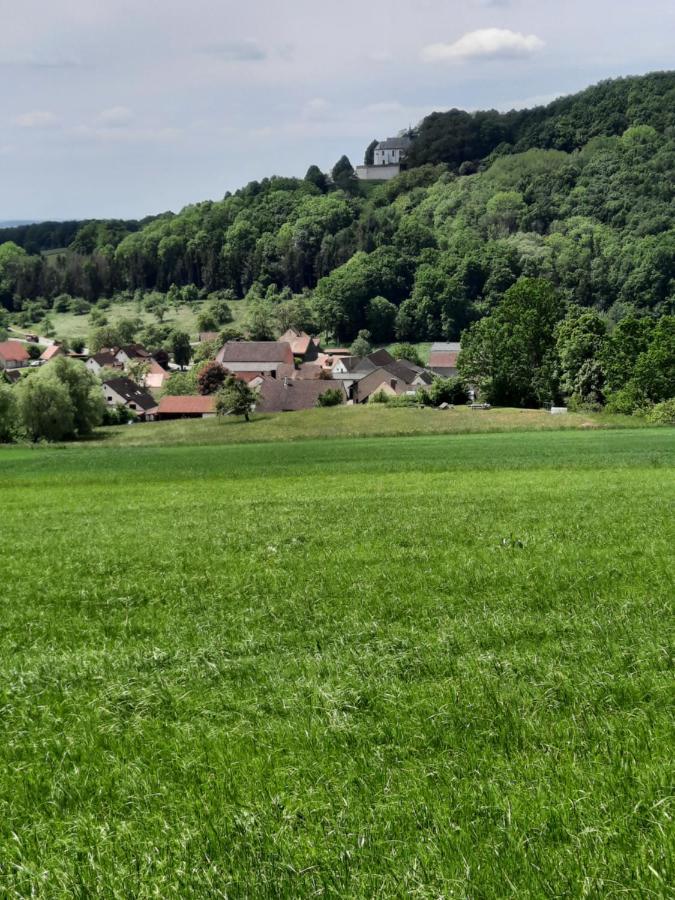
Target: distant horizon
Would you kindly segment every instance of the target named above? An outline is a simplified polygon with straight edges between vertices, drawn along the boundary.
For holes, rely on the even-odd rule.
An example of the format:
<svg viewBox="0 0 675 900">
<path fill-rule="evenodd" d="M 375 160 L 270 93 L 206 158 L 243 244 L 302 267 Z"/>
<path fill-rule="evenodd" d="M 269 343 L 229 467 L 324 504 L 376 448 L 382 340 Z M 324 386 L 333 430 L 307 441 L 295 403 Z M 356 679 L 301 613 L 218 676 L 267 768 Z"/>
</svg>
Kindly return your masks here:
<svg viewBox="0 0 675 900">
<path fill-rule="evenodd" d="M 371 139 L 389 137 L 435 110 L 528 108 L 579 91 L 602 80 L 674 68 L 671 37 L 675 30 L 675 4 L 670 0 L 647 0 L 639 8 L 625 0 L 570 0 L 562 7 L 525 0 L 422 0 L 415 10 L 402 0 L 391 0 L 386 8 L 345 0 L 338 15 L 317 8 L 310 0 L 288 0 L 282 7 L 271 0 L 255 0 L 244 6 L 229 0 L 165 0 L 160 17 L 150 0 L 137 0 L 131 13 L 125 0 L 71 0 L 63 7 L 45 6 L 44 0 L 26 0 L 2 21 L 0 68 L 12 88 L 0 100 L 0 191 L 2 220 L 39 222 L 104 218 L 137 219 L 223 196 L 253 180 L 279 175 L 301 178 L 312 163 L 328 171 L 343 153 L 357 165 Z"/>
</svg>

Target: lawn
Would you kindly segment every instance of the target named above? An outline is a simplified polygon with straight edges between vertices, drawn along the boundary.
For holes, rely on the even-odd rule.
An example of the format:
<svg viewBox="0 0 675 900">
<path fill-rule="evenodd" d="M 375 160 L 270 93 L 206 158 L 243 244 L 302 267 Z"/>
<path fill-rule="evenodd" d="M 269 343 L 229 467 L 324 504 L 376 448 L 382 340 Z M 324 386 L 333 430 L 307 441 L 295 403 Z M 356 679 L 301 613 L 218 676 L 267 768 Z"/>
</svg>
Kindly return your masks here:
<svg viewBox="0 0 675 900">
<path fill-rule="evenodd" d="M 54 336 L 58 338 L 87 338 L 95 329 L 90 320 L 89 315 L 76 315 L 72 313 L 58 313 L 50 311 L 49 316 L 54 328 Z M 202 307 L 201 302 L 189 305 L 183 305 L 177 308 L 171 308 L 164 319 L 164 323 L 169 324 L 174 328 L 185 331 L 189 334 L 194 341 L 197 337 L 197 317 Z M 116 303 L 102 311 L 111 326 L 123 319 L 133 319 L 140 318 L 144 324 L 156 323 L 158 319 L 154 315 L 146 311 L 136 303 Z M 31 330 L 40 331 L 39 326 L 33 326 Z"/>
<path fill-rule="evenodd" d="M 465 406 L 446 411 L 429 408 L 398 408 L 381 404 L 361 405 L 311 409 L 299 412 L 275 414 L 254 414 L 249 424 L 238 418 L 168 421 L 100 429 L 97 438 L 109 446 L 161 446 L 181 444 L 209 444 L 303 440 L 325 438 L 341 438 L 520 431 L 644 427 L 644 420 L 637 417 L 587 413 L 555 416 L 544 410 L 505 409 L 473 410 Z"/>
<path fill-rule="evenodd" d="M 172 447 L 77 446 L 65 449 L 16 447 L 0 451 L 0 491 L 3 500 L 2 605 L 0 636 L 0 886 L 7 897 L 627 897 L 673 896 L 673 523 L 675 432 L 669 429 L 589 429 Z"/>
</svg>

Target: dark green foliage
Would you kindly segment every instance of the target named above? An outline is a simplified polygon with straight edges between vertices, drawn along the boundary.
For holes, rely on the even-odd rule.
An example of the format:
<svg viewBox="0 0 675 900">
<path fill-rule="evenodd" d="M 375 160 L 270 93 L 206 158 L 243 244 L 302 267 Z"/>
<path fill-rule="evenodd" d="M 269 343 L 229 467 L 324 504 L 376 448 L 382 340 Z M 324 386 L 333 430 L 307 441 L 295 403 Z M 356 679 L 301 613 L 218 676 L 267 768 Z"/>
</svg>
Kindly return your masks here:
<svg viewBox="0 0 675 900">
<path fill-rule="evenodd" d="M 231 374 L 225 381 L 216 398 L 216 411 L 219 416 L 225 416 L 230 415 L 243 416 L 246 422 L 250 422 L 250 414 L 255 405 L 257 397 L 245 382 Z"/>
<path fill-rule="evenodd" d="M 328 407 L 337 406 L 343 403 L 345 396 L 343 390 L 335 388 L 329 388 L 317 398 L 317 406 L 322 407 Z"/>
<path fill-rule="evenodd" d="M 16 396 L 13 388 L 6 384 L 0 378 L 0 443 L 4 443 L 11 442 L 16 435 L 18 423 L 16 407 Z"/>
<path fill-rule="evenodd" d="M 464 381 L 458 377 L 444 378 L 436 377 L 433 381 L 431 385 L 422 392 L 422 398 L 425 403 L 437 407 L 444 403 L 455 405 L 459 405 L 466 404 L 469 399 L 469 395 L 468 390 Z"/>
<path fill-rule="evenodd" d="M 174 331 L 171 336 L 171 350 L 175 363 L 182 367 L 188 365 L 192 356 L 192 350 L 189 335 L 180 331 Z"/>
<path fill-rule="evenodd" d="M 501 113 L 494 110 L 472 113 L 454 109 L 444 113 L 435 113 L 424 119 L 418 130 L 407 160 L 409 166 L 442 162 L 454 168 L 465 162 L 474 162 L 495 154 L 524 151 L 533 147 L 571 151 L 579 148 L 597 136 L 620 135 L 633 125 L 650 125 L 661 133 L 675 126 L 675 73 L 661 72 L 637 78 L 624 78 L 603 82 L 578 94 L 556 100 L 545 107 Z"/>
<path fill-rule="evenodd" d="M 408 343 L 398 343 L 391 347 L 389 351 L 394 358 L 400 360 L 405 360 L 419 366 L 423 366 L 424 363 L 415 345 Z"/>
<path fill-rule="evenodd" d="M 374 163 L 374 152 L 379 142 L 376 138 L 367 146 L 364 157 L 364 165 L 368 166 L 372 166 Z"/>
<path fill-rule="evenodd" d="M 561 302 L 551 284 L 543 280 L 523 278 L 508 290 L 494 312 L 473 325 L 464 335 L 459 360 L 459 372 L 467 382 L 478 384 L 483 398 L 496 405 L 515 406 L 538 406 L 555 400 L 557 396 L 555 344 L 554 330 L 562 314 Z"/>
<path fill-rule="evenodd" d="M 367 330 L 361 330 L 351 345 L 350 350 L 351 355 L 357 357 L 366 357 L 372 352 L 371 337 L 371 333 Z"/>
</svg>

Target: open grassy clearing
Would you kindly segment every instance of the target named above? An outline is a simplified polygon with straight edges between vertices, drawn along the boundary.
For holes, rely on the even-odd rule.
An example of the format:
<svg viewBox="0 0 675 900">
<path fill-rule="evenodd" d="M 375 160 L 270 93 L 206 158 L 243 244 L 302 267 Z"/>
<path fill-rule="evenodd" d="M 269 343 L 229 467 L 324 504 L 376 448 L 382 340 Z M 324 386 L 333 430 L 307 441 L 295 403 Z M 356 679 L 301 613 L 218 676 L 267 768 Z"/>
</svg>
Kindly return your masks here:
<svg viewBox="0 0 675 900">
<path fill-rule="evenodd" d="M 675 431 L 643 430 L 498 434 L 170 448 L 76 447 L 71 450 L 12 448 L 0 453 L 0 482 L 4 511 L 0 648 L 0 880 L 3 896 L 421 897 L 668 896 L 672 884 L 673 660 L 672 574 Z"/>
<path fill-rule="evenodd" d="M 97 328 L 91 324 L 89 315 L 76 315 L 72 313 L 58 313 L 50 311 L 49 316 L 54 328 L 55 336 L 59 338 L 86 338 Z M 185 331 L 195 340 L 197 336 L 197 317 L 203 305 L 198 302 L 190 305 L 183 305 L 178 308 L 171 308 L 164 319 L 164 323 L 171 325 L 171 327 Z M 146 324 L 157 322 L 156 316 L 145 310 L 135 302 L 130 303 L 116 303 L 103 311 L 110 325 L 114 325 L 122 319 L 139 318 Z M 26 330 L 39 330 L 38 326 Z"/>
<path fill-rule="evenodd" d="M 497 409 L 476 411 L 463 406 L 449 412 L 434 409 L 399 408 L 374 404 L 308 410 L 299 412 L 253 416 L 250 424 L 238 419 L 179 420 L 101 429 L 96 437 L 108 444 L 118 446 L 162 446 L 180 444 L 209 444 L 300 440 L 307 439 L 495 432 L 611 428 L 634 428 L 644 426 L 642 420 L 636 417 L 601 414 L 569 414 L 565 416 L 554 416 L 542 410 Z"/>
</svg>

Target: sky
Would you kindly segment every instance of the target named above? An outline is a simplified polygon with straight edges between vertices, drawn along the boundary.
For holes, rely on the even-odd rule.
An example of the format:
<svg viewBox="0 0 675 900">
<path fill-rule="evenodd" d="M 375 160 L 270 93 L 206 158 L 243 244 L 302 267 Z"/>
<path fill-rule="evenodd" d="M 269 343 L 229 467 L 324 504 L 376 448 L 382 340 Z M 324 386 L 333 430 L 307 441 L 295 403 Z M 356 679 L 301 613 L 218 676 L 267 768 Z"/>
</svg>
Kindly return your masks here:
<svg viewBox="0 0 675 900">
<path fill-rule="evenodd" d="M 218 197 L 251 181 L 275 174 L 303 176 L 311 163 L 327 171 L 344 152 L 358 165 L 370 140 L 395 134 L 433 110 L 524 107 L 544 103 L 605 78 L 674 68 L 675 0 L 477 0 L 344 0 L 328 3 L 315 0 L 123 0 L 0 0 L 0 219 L 136 218 Z"/>
</svg>

